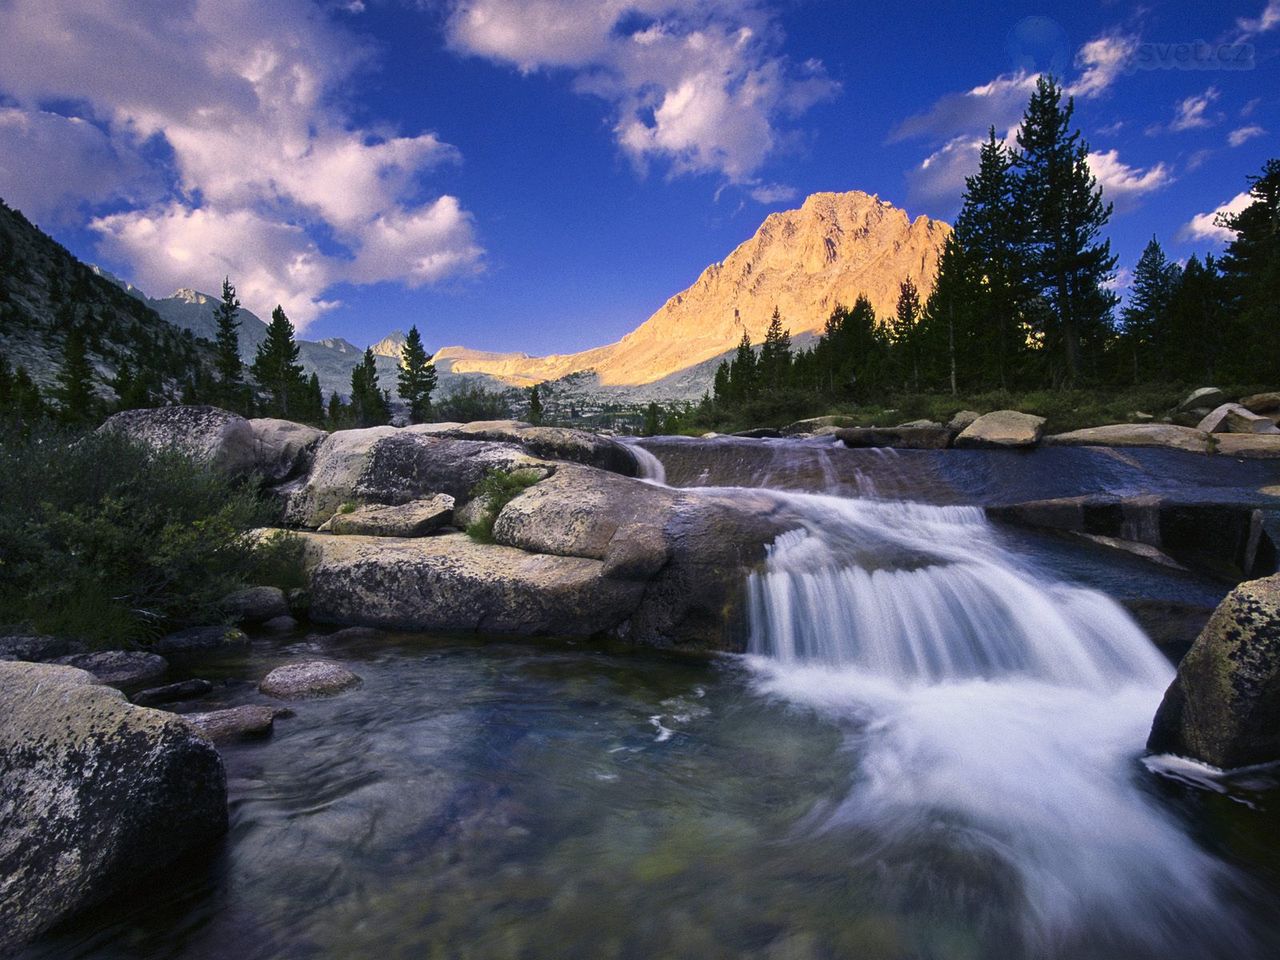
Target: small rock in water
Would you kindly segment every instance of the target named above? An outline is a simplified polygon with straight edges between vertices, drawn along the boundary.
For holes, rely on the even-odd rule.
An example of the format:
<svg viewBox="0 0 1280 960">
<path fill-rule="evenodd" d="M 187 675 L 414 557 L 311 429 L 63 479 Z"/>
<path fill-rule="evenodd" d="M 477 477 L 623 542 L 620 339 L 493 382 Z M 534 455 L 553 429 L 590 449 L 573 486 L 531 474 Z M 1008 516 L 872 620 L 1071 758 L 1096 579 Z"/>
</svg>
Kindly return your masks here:
<svg viewBox="0 0 1280 960">
<path fill-rule="evenodd" d="M 265 694 L 287 700 L 302 699 L 332 695 L 361 684 L 361 678 L 341 665 L 331 661 L 318 660 L 291 664 L 275 668 L 260 682 L 259 689 Z"/>
<path fill-rule="evenodd" d="M 289 606 L 283 591 L 277 587 L 257 586 L 236 591 L 224 598 L 221 604 L 222 612 L 237 623 L 261 623 L 277 617 L 289 614 Z"/>
<path fill-rule="evenodd" d="M 239 707 L 184 715 L 184 719 L 198 727 L 214 742 L 223 742 L 267 736 L 272 732 L 275 718 L 290 713 L 280 708 L 262 705 L 245 705 Z"/>
<path fill-rule="evenodd" d="M 999 410 L 980 416 L 961 432 L 954 442 L 957 447 L 997 447 L 1014 448 L 1035 446 L 1041 438 L 1046 420 L 1041 417 L 1010 410 Z"/>
<path fill-rule="evenodd" d="M 375 639 L 385 636 L 385 632 L 376 628 L 364 626 L 351 626 L 336 631 L 327 635 L 315 635 L 307 639 L 317 639 L 331 641 L 343 641 L 367 639 Z"/>
<path fill-rule="evenodd" d="M 151 653 L 116 650 L 73 655 L 56 658 L 53 663 L 74 667 L 89 672 L 102 684 L 118 688 L 138 687 L 161 678 L 168 670 L 168 662 L 162 657 Z"/>
<path fill-rule="evenodd" d="M 297 629 L 299 625 L 297 620 L 293 617 L 289 615 L 282 615 L 271 619 L 261 624 L 262 629 L 275 633 L 286 633 L 291 632 Z"/>
<path fill-rule="evenodd" d="M 131 697 L 132 702 L 139 706 L 152 706 L 203 697 L 212 691 L 213 685 L 209 681 L 201 679 L 191 679 L 158 687 L 142 690 Z"/>
<path fill-rule="evenodd" d="M 154 646 L 160 654 L 177 655 L 205 652 L 246 645 L 249 640 L 242 631 L 234 627 L 222 626 L 209 626 L 188 628 L 162 637 Z"/>
</svg>

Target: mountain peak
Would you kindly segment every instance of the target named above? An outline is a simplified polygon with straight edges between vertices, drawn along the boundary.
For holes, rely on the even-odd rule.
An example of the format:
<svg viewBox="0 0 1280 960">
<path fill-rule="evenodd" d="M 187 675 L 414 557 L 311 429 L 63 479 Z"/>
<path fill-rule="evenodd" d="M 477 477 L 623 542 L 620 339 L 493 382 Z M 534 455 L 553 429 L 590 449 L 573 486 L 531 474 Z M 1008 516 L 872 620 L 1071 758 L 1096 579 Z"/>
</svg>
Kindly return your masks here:
<svg viewBox="0 0 1280 960">
<path fill-rule="evenodd" d="M 199 305 L 203 305 L 212 302 L 215 298 L 197 291 L 192 288 L 180 288 L 173 293 L 170 299 L 178 300 L 187 303 Z"/>
<path fill-rule="evenodd" d="M 403 331 L 396 330 L 369 347 L 375 356 L 384 356 L 400 360 L 407 337 Z"/>
</svg>

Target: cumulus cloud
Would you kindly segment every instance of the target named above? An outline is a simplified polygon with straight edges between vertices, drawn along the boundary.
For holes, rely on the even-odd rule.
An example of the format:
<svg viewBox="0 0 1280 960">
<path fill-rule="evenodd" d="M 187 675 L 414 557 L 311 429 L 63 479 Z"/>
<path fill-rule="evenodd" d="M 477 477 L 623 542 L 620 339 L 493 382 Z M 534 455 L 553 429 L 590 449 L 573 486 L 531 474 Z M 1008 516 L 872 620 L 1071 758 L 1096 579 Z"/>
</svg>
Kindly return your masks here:
<svg viewBox="0 0 1280 960">
<path fill-rule="evenodd" d="M 1249 140 L 1259 136 L 1265 135 L 1266 131 L 1261 126 L 1255 125 L 1248 125 L 1231 131 L 1228 136 L 1228 142 L 1231 147 L 1239 147 Z"/>
<path fill-rule="evenodd" d="M 82 149 L 71 156 L 115 155 L 128 163 L 105 164 L 72 201 L 123 201 L 132 209 L 95 220 L 104 252 L 130 264 L 139 282 L 156 294 L 174 286 L 214 286 L 224 273 L 231 273 L 246 304 L 259 313 L 283 303 L 300 328 L 333 304 L 324 294 L 335 283 L 391 280 L 414 285 L 473 270 L 481 258 L 471 221 L 453 197 L 425 198 L 424 176 L 440 164 L 458 161 L 457 151 L 429 131 L 410 136 L 358 126 L 338 105 L 343 85 L 371 60 L 367 48 L 309 0 L 275 0 L 266 6 L 247 0 L 101 0 L 87 7 L 76 0 L 13 0 L 0 6 L 0 35 L 6 36 L 6 55 L 0 62 L 0 87 L 29 128 L 42 120 L 41 104 L 72 103 L 80 117 L 58 116 L 64 141 L 77 122 L 98 133 L 101 143 L 77 127 Z M 146 171 L 166 187 L 162 194 L 139 189 L 135 170 L 144 155 Z M 21 180 L 0 166 L 0 191 L 22 190 Z M 52 133 L 42 151 L 52 162 L 58 153 Z M 18 122 L 0 129 L 0 143 L 8 143 Z M 28 137 L 29 154 L 39 153 L 40 140 Z"/>
<path fill-rule="evenodd" d="M 1210 212 L 1198 214 L 1182 227 L 1179 233 L 1179 239 L 1187 241 L 1205 240 L 1221 244 L 1229 243 L 1235 236 L 1234 232 L 1219 224 L 1218 219 L 1221 214 L 1238 214 L 1251 204 L 1252 198 L 1248 192 L 1242 192 Z"/>
<path fill-rule="evenodd" d="M 1106 198 L 1116 201 L 1119 207 L 1140 196 L 1167 186 L 1173 182 L 1173 176 L 1167 165 L 1161 162 L 1144 169 L 1127 164 L 1120 160 L 1117 150 L 1113 149 L 1105 152 L 1091 152 L 1087 159 L 1092 173 L 1102 187 Z"/>
<path fill-rule="evenodd" d="M 1098 97 L 1110 88 L 1118 77 L 1126 70 L 1139 44 L 1138 36 L 1120 33 L 1111 33 L 1096 38 L 1083 45 L 1077 53 L 1075 64 L 1082 72 L 1079 78 L 1066 89 L 1070 95 L 1085 98 Z"/>
<path fill-rule="evenodd" d="M 913 201 L 921 203 L 945 203 L 958 201 L 963 191 L 966 177 L 976 173 L 983 139 L 961 136 L 952 139 L 927 157 L 907 175 L 909 195 Z"/>
<path fill-rule="evenodd" d="M 771 14 L 760 0 L 457 0 L 445 28 L 453 49 L 511 65 L 525 73 L 547 68 L 571 71 L 577 91 L 601 98 L 611 106 L 614 140 L 639 170 L 658 160 L 672 175 L 712 173 L 757 192 L 765 187 L 757 175 L 768 159 L 791 140 L 785 124 L 838 90 L 817 61 L 795 64 L 778 52 L 779 32 Z"/>
<path fill-rule="evenodd" d="M 1205 115 L 1211 105 L 1220 98 L 1220 91 L 1212 85 L 1201 94 L 1190 96 L 1177 102 L 1175 106 L 1175 116 L 1169 127 L 1172 131 L 1179 132 L 1211 126 L 1216 120 Z"/>
</svg>

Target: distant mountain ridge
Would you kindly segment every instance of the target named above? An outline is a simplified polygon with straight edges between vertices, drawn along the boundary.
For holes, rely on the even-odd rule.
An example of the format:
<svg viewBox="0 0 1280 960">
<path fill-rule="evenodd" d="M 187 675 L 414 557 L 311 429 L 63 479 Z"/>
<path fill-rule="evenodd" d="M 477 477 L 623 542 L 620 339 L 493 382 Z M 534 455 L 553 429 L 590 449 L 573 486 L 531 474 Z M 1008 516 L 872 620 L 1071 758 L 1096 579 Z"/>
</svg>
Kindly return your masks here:
<svg viewBox="0 0 1280 960">
<path fill-rule="evenodd" d="M 794 335 L 820 332 L 835 305 L 851 305 L 859 294 L 865 294 L 881 317 L 893 313 L 902 280 L 911 278 L 925 299 L 932 289 L 940 251 L 951 228 L 945 223 L 921 216 L 913 220 L 892 204 L 860 191 L 811 194 L 800 208 L 769 215 L 755 234 L 721 261 L 706 268 L 692 286 L 670 298 L 653 316 L 616 343 L 573 354 L 534 357 L 521 353 L 492 353 L 452 345 L 436 353 L 437 367 L 457 373 L 485 373 L 510 384 L 522 386 L 591 371 L 600 387 L 636 387 L 671 377 L 732 350 L 745 331 L 755 343 L 762 341 L 775 306 Z"/>
</svg>

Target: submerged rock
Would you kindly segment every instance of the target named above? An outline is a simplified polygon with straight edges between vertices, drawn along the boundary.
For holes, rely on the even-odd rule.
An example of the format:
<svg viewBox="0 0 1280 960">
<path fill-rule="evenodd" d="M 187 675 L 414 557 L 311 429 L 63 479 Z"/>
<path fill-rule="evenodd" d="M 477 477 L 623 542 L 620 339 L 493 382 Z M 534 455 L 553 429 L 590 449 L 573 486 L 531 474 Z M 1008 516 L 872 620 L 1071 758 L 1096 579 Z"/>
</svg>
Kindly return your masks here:
<svg viewBox="0 0 1280 960">
<path fill-rule="evenodd" d="M 341 665 L 331 661 L 318 660 L 285 665 L 272 670 L 259 684 L 260 692 L 285 700 L 307 699 L 333 695 L 358 685 L 362 682 L 360 677 Z"/>
<path fill-rule="evenodd" d="M 1164 447 L 1195 453 L 1206 454 L 1213 452 L 1213 441 L 1204 430 L 1170 424 L 1146 423 L 1142 424 L 1116 424 L 1078 430 L 1050 436 L 1045 442 L 1051 445 Z"/>
<path fill-rule="evenodd" d="M 198 728 L 215 743 L 223 743 L 238 740 L 265 737 L 272 732 L 275 719 L 290 712 L 281 708 L 262 705 L 245 705 L 232 708 L 184 715 L 184 719 Z"/>
<path fill-rule="evenodd" d="M 245 646 L 249 642 L 247 636 L 236 627 L 219 625 L 213 626 L 188 628 L 166 635 L 156 642 L 154 648 L 158 653 L 166 655 L 185 655 L 211 652 Z"/>
<path fill-rule="evenodd" d="M 205 737 L 178 716 L 129 705 L 119 692 L 95 683 L 89 673 L 63 666 L 0 662 L 0 850 L 0 954 L 7 953 L 75 913 L 143 879 L 149 873 L 221 837 L 227 825 L 225 772 L 217 752 Z"/>
<path fill-rule="evenodd" d="M 1001 410 L 981 415 L 964 429 L 955 439 L 956 447 L 993 447 L 1014 448 L 1035 446 L 1040 440 L 1046 423 L 1045 418 L 1010 410 Z"/>
<path fill-rule="evenodd" d="M 135 705 L 148 707 L 198 698 L 208 695 L 214 689 L 211 682 L 201 679 L 191 679 L 154 688 L 145 689 L 133 695 L 130 699 Z"/>
<path fill-rule="evenodd" d="M 152 682 L 164 676 L 168 669 L 168 662 L 157 654 L 135 651 L 101 651 L 56 658 L 53 663 L 74 667 L 92 674 L 100 684 L 124 689 L 141 686 Z"/>
<path fill-rule="evenodd" d="M 360 507 L 348 513 L 338 512 L 326 525 L 334 535 L 360 535 L 390 537 L 418 537 L 427 535 L 453 521 L 454 497 L 442 494 L 428 499 L 410 501 L 406 504 L 385 506 L 375 505 Z"/>
<path fill-rule="evenodd" d="M 1226 769 L 1280 760 L 1280 575 L 1241 584 L 1224 599 L 1182 661 L 1156 715 L 1147 749 L 1190 757 Z"/>
</svg>

